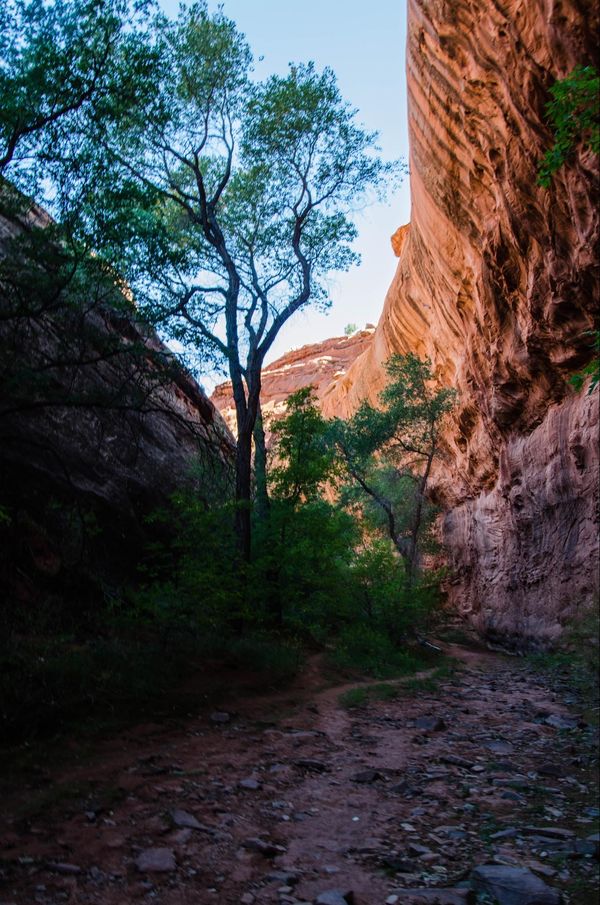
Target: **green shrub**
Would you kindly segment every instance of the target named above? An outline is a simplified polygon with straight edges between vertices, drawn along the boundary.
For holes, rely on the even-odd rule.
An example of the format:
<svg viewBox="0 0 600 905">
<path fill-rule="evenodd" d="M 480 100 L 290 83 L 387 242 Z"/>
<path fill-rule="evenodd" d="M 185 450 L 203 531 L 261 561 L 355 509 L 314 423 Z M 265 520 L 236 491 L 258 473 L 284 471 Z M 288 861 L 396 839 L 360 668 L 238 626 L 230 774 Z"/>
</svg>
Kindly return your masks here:
<svg viewBox="0 0 600 905">
<path fill-rule="evenodd" d="M 600 153 L 600 76 L 593 66 L 578 66 L 566 78 L 559 80 L 550 88 L 551 100 L 546 106 L 546 116 L 554 132 L 555 140 L 553 147 L 547 151 L 540 165 L 538 180 L 539 184 L 549 188 L 554 173 L 566 163 L 580 141 L 585 142 L 595 154 Z"/>
<path fill-rule="evenodd" d="M 418 658 L 407 650 L 396 647 L 388 635 L 382 631 L 360 623 L 347 626 L 338 637 L 332 659 L 337 667 L 380 678 L 411 674 L 419 668 Z"/>
<path fill-rule="evenodd" d="M 289 680 L 294 677 L 298 670 L 302 659 L 302 648 L 299 642 L 292 638 L 277 638 L 265 633 L 260 633 L 237 639 L 232 639 L 228 644 L 225 658 L 227 663 L 236 667 L 254 670 L 264 673 L 266 678 L 274 684 L 280 684 Z"/>
<path fill-rule="evenodd" d="M 341 706 L 346 709 L 357 709 L 365 706 L 369 700 L 369 695 L 367 689 L 361 688 L 354 688 L 343 693 L 338 697 L 338 701 Z"/>
</svg>

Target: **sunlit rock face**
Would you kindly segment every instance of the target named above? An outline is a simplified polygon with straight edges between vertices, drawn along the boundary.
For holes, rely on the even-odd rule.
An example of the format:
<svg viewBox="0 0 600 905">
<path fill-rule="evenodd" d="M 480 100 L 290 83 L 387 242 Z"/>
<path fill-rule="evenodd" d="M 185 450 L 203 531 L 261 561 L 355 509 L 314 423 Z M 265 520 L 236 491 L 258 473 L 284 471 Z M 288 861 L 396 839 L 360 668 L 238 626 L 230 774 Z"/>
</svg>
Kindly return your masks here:
<svg viewBox="0 0 600 905">
<path fill-rule="evenodd" d="M 325 397 L 341 392 L 345 384 L 350 366 L 368 347 L 374 334 L 375 327 L 368 327 L 351 335 L 329 339 L 321 343 L 307 345 L 291 351 L 264 368 L 262 376 L 261 405 L 265 422 L 285 414 L 285 403 L 289 395 L 309 385 L 313 387 L 316 397 L 323 407 Z M 236 417 L 230 381 L 217 386 L 211 400 L 223 417 L 232 432 L 236 432 Z"/>
<path fill-rule="evenodd" d="M 542 641 L 555 636 L 568 618 L 592 596 L 597 585 L 595 504 L 597 497 L 597 398 L 574 394 L 567 377 L 589 358 L 589 331 L 598 303 L 598 255 L 597 159 L 583 150 L 555 177 L 550 191 L 536 185 L 537 164 L 552 140 L 543 115 L 549 86 L 577 66 L 597 59 L 598 6 L 592 1 L 409 0 L 407 68 L 408 72 L 412 221 L 391 240 L 400 262 L 372 343 L 324 399 L 325 414 L 349 414 L 365 396 L 375 400 L 384 380 L 383 364 L 391 353 L 413 351 L 430 357 L 439 378 L 459 389 L 459 410 L 446 434 L 446 456 L 434 479 L 434 495 L 445 511 L 444 536 L 455 572 L 451 592 L 452 602 L 489 633 Z"/>
</svg>

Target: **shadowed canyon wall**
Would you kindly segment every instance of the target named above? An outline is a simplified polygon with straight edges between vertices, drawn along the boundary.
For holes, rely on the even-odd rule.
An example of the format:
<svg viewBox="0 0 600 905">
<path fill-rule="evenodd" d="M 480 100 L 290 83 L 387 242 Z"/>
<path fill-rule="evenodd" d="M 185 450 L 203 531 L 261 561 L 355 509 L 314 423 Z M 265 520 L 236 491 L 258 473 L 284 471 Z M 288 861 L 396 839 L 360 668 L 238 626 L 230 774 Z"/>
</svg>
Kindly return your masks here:
<svg viewBox="0 0 600 905">
<path fill-rule="evenodd" d="M 574 394 L 567 377 L 590 358 L 588 332 L 598 309 L 598 164 L 591 152 L 582 149 L 557 173 L 549 191 L 536 185 L 537 166 L 553 139 L 543 119 L 548 87 L 579 64 L 597 61 L 598 7 L 595 2 L 568 0 L 409 0 L 407 60 L 412 208 L 411 223 L 392 238 L 400 262 L 372 343 L 324 398 L 325 414 L 349 414 L 365 396 L 375 400 L 384 378 L 383 364 L 391 353 L 412 351 L 429 356 L 440 379 L 459 389 L 459 411 L 446 432 L 445 456 L 434 477 L 434 495 L 445 511 L 443 530 L 453 572 L 451 602 L 489 635 L 545 641 L 557 636 L 562 624 L 597 593 L 598 395 Z"/>
<path fill-rule="evenodd" d="M 54 304 L 51 291 L 47 307 L 36 296 L 16 305 L 5 280 L 0 282 L 0 514 L 6 509 L 11 518 L 0 517 L 0 596 L 27 603 L 65 590 L 74 580 L 78 588 L 115 580 L 134 571 L 151 533 L 146 516 L 168 503 L 169 495 L 190 482 L 200 494 L 212 494 L 233 480 L 234 440 L 221 417 L 194 379 L 179 367 L 155 333 L 137 321 L 134 308 L 115 309 L 82 299 L 80 305 Z M 14 239 L 27 230 L 28 220 L 16 221 L 0 214 L 0 256 L 15 255 Z M 46 227 L 49 221 L 44 212 L 33 210 L 28 219 Z"/>
</svg>

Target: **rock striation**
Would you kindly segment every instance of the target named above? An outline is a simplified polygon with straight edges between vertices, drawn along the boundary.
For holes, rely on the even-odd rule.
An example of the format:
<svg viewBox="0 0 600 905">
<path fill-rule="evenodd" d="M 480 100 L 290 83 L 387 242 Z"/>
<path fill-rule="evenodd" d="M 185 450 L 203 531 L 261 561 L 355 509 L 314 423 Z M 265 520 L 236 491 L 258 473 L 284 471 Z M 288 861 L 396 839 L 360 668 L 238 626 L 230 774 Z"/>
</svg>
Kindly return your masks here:
<svg viewBox="0 0 600 905">
<path fill-rule="evenodd" d="M 443 534 L 453 568 L 452 603 L 490 634 L 543 642 L 557 636 L 563 624 L 597 592 L 597 395 L 574 394 L 567 377 L 590 358 L 590 335 L 598 308 L 598 161 L 582 147 L 546 190 L 537 185 L 537 166 L 553 139 L 543 119 L 549 86 L 577 66 L 597 61 L 598 6 L 589 0 L 486 3 L 481 0 L 409 0 L 407 53 L 412 209 L 411 227 L 402 227 L 391 240 L 400 261 L 372 342 L 333 389 L 323 395 L 325 414 L 348 415 L 365 396 L 375 401 L 384 381 L 383 364 L 391 353 L 412 351 L 430 358 L 440 380 L 459 389 L 460 407 L 446 434 L 445 460 L 434 478 L 434 496 L 444 509 Z"/>
</svg>

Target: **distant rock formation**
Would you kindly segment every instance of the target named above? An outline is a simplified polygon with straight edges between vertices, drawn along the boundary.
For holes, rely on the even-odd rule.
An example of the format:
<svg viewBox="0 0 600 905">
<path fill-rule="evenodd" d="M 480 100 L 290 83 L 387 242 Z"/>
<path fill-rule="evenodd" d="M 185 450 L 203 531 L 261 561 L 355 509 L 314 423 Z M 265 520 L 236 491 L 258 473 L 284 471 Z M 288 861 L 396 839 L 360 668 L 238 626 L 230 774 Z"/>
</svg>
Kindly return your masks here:
<svg viewBox="0 0 600 905">
<path fill-rule="evenodd" d="M 285 414 L 285 401 L 290 394 L 309 385 L 313 387 L 317 398 L 324 407 L 324 398 L 335 393 L 344 386 L 350 365 L 368 348 L 376 328 L 368 326 L 364 329 L 349 336 L 332 338 L 320 343 L 306 345 L 283 356 L 264 368 L 262 375 L 261 405 L 265 422 L 275 417 Z M 216 387 L 211 399 L 234 434 L 236 429 L 236 418 L 230 381 Z"/>
</svg>

